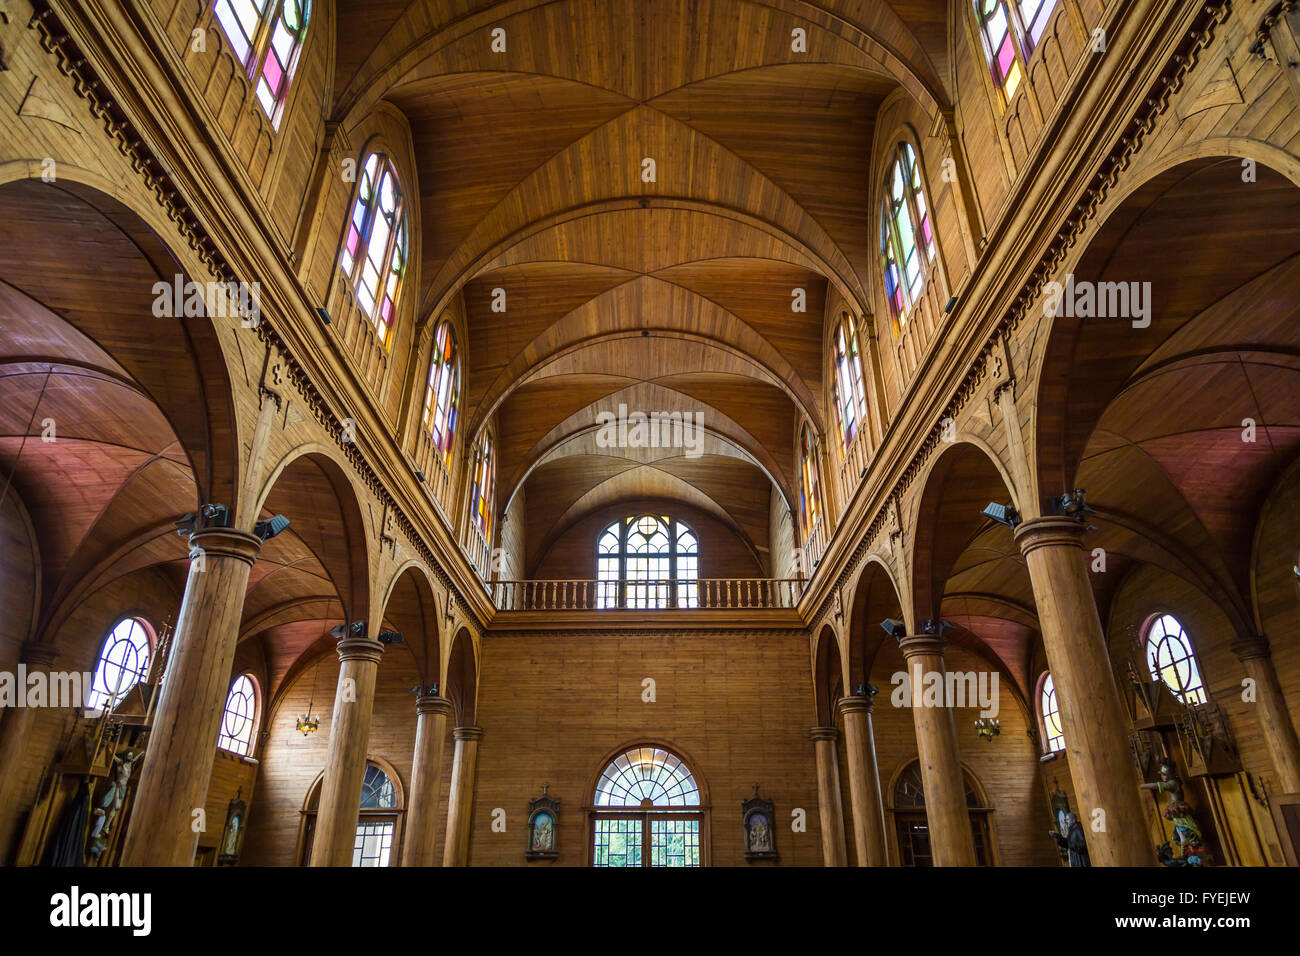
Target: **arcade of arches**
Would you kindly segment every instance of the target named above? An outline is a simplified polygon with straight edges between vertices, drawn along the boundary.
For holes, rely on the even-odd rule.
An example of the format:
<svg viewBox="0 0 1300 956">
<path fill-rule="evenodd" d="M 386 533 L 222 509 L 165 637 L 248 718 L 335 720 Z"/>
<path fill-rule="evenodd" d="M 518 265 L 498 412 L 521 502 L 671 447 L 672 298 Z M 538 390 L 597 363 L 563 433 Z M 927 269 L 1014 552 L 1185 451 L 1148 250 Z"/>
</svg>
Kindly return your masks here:
<svg viewBox="0 0 1300 956">
<path fill-rule="evenodd" d="M 1071 865 L 1298 865 L 1300 806 L 1300 12 L 1291 0 L 519 0 L 270 0 L 262 2 L 10 0 L 0 21 L 0 728 L 0 858 L 5 864 L 376 866 Z"/>
</svg>

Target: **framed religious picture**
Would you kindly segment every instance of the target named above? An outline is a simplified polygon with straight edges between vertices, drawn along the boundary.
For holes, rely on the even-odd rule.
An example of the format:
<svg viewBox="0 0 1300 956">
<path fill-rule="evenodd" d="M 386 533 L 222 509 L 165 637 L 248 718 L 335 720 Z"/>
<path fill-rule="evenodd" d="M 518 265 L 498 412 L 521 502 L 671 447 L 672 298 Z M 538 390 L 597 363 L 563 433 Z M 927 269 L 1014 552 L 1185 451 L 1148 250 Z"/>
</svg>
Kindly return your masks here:
<svg viewBox="0 0 1300 956">
<path fill-rule="evenodd" d="M 528 820 L 526 829 L 527 839 L 526 860 L 553 860 L 558 857 L 557 842 L 557 825 L 560 800 L 548 796 L 548 784 L 544 784 L 541 797 L 530 799 Z"/>
<path fill-rule="evenodd" d="M 227 818 L 223 830 L 217 858 L 218 865 L 229 866 L 238 864 L 244 830 L 244 820 L 248 805 L 242 799 L 242 786 L 229 804 Z"/>
<path fill-rule="evenodd" d="M 742 802 L 742 818 L 745 842 L 745 859 L 750 860 L 777 860 L 778 856 L 775 844 L 775 823 L 773 803 L 759 796 L 759 786 L 755 783 L 753 796 Z"/>
</svg>

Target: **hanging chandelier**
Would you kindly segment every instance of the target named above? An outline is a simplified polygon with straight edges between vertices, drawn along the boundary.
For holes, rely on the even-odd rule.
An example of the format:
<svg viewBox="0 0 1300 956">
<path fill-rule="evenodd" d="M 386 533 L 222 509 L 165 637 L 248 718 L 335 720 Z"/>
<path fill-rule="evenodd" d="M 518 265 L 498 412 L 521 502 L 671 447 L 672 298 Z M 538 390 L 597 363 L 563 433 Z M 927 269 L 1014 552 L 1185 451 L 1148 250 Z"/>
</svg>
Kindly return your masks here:
<svg viewBox="0 0 1300 956">
<path fill-rule="evenodd" d="M 306 737 L 318 730 L 320 720 L 319 715 L 314 712 L 314 696 L 317 684 L 320 662 L 318 658 L 313 677 L 313 687 L 306 712 L 297 717 L 296 729 Z"/>
</svg>

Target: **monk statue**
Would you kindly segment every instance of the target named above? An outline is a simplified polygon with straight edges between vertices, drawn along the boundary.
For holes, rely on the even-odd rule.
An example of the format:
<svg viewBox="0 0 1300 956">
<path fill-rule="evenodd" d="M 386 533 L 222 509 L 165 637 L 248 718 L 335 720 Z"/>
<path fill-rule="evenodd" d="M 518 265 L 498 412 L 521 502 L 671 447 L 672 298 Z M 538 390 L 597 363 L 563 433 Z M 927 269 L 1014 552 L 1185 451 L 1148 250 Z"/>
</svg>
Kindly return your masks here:
<svg viewBox="0 0 1300 956">
<path fill-rule="evenodd" d="M 1060 848 L 1066 850 L 1070 867 L 1090 867 L 1090 858 L 1083 829 L 1076 814 L 1061 809 L 1058 814 L 1058 831 L 1048 831 Z"/>
<path fill-rule="evenodd" d="M 1174 760 L 1166 755 L 1159 763 L 1157 781 L 1140 785 L 1142 789 L 1168 794 L 1168 800 L 1161 814 L 1173 824 L 1173 844 L 1180 850 L 1180 856 L 1175 856 L 1168 842 L 1158 849 L 1158 857 L 1161 863 L 1167 866 L 1209 866 L 1211 857 L 1203 842 L 1202 832 L 1196 820 L 1192 809 L 1183 798 L 1182 782 L 1176 774 Z"/>
</svg>

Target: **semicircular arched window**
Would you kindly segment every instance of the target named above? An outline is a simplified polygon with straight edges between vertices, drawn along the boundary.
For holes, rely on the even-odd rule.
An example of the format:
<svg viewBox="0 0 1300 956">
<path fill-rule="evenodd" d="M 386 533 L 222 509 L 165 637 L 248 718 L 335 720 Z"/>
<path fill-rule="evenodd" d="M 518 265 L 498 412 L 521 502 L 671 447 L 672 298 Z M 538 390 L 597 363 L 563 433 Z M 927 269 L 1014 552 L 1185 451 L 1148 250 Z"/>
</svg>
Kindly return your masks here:
<svg viewBox="0 0 1300 956">
<path fill-rule="evenodd" d="M 215 18 L 229 41 L 232 53 L 239 59 L 255 86 L 258 101 L 274 127 L 278 129 L 292 79 L 298 64 L 311 13 L 310 0 L 217 0 L 214 9 Z"/>
<path fill-rule="evenodd" d="M 423 414 L 423 422 L 445 468 L 450 466 L 458 409 L 460 385 L 460 361 L 455 333 L 448 321 L 444 320 L 439 324 L 435 333 Z"/>
<path fill-rule="evenodd" d="M 1153 616 L 1147 623 L 1145 641 L 1148 668 L 1153 678 L 1163 681 L 1179 701 L 1188 704 L 1204 704 L 1208 699 L 1195 654 L 1190 639 L 1179 621 L 1171 614 L 1166 613 Z"/>
<path fill-rule="evenodd" d="M 699 581 L 698 577 L 699 543 L 696 533 L 685 523 L 666 515 L 641 514 L 620 519 L 607 526 L 597 539 L 597 608 L 663 609 L 663 608 L 699 608 Z"/>
<path fill-rule="evenodd" d="M 381 767 L 373 761 L 367 761 L 362 783 L 360 803 L 354 841 L 352 867 L 385 867 L 395 864 L 394 847 L 399 847 L 404 810 L 400 785 Z M 302 812 L 299 858 L 302 866 L 310 865 L 323 776 L 318 777 L 309 790 Z"/>
<path fill-rule="evenodd" d="M 1061 723 L 1060 711 L 1051 674 L 1047 672 L 1044 676 L 1040 690 L 1039 701 L 1044 737 L 1044 743 L 1047 752 L 1064 751 L 1065 741 Z"/>
<path fill-rule="evenodd" d="M 120 620 L 105 638 L 99 655 L 86 705 L 87 710 L 111 710 L 136 684 L 144 681 L 148 674 L 153 645 L 152 629 L 142 619 L 133 617 Z"/>
<path fill-rule="evenodd" d="M 699 867 L 703 865 L 702 836 L 704 816 L 700 788 L 692 771 L 677 755 L 659 746 L 646 745 L 631 748 L 618 755 L 604 768 L 597 783 L 591 811 L 592 865 L 598 867 Z"/>
<path fill-rule="evenodd" d="M 390 344 L 398 297 L 407 264 L 407 233 L 405 201 L 396 168 L 390 157 L 372 151 L 362 165 L 357 194 L 352 206 L 339 263 L 355 289 L 358 304 L 374 324 L 381 343 L 386 346 Z"/>
<path fill-rule="evenodd" d="M 257 697 L 256 686 L 251 678 L 246 674 L 236 678 L 230 689 L 223 714 L 218 744 L 220 748 L 241 755 L 246 755 L 250 752 L 257 711 Z"/>
<path fill-rule="evenodd" d="M 880 242 L 882 270 L 888 306 L 897 326 L 902 326 L 922 291 L 929 264 L 936 255 L 935 235 L 918 162 L 912 145 L 905 141 L 897 144 L 884 186 L 880 217 Z"/>
<path fill-rule="evenodd" d="M 893 788 L 892 796 L 893 806 L 889 808 L 894 817 L 896 842 L 900 866 L 929 867 L 934 865 L 926 813 L 922 774 L 919 761 L 913 760 L 900 772 Z M 992 809 L 985 806 L 971 774 L 963 768 L 966 803 L 971 826 L 977 865 L 990 866 L 989 851 L 991 836 L 988 817 Z"/>
</svg>

